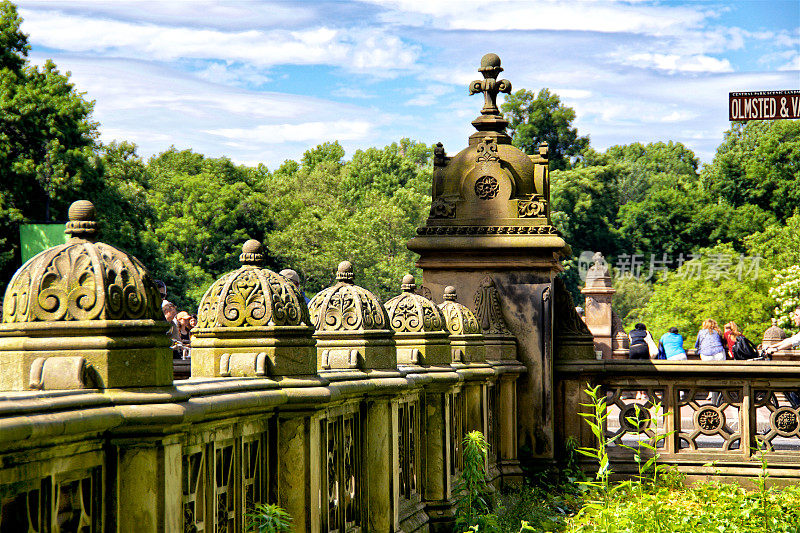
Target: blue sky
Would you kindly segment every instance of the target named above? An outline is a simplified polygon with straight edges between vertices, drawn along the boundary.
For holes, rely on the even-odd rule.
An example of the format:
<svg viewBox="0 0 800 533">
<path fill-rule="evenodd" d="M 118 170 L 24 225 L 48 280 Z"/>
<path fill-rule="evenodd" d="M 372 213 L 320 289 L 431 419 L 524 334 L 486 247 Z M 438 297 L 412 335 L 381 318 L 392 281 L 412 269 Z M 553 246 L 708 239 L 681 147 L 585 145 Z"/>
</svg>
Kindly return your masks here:
<svg viewBox="0 0 800 533">
<path fill-rule="evenodd" d="M 483 101 L 479 95 L 468 97 L 467 84 L 479 76 L 476 70 L 483 53 L 498 53 L 514 90 L 550 88 L 577 112 L 576 125 L 596 149 L 633 142 L 680 141 L 692 148 L 704 163 L 710 161 L 728 126 L 727 95 L 729 91 L 800 89 L 800 1 L 769 0 L 728 2 L 554 1 L 393 0 L 281 2 L 257 1 L 20 1 L 19 9 L 32 45 L 31 60 L 38 64 L 51 57 L 62 71 L 70 71 L 78 88 L 96 102 L 94 118 L 101 123 L 101 140 L 132 140 L 145 157 L 174 146 L 247 164 L 265 163 L 270 169 L 322 142 L 339 139 L 350 157 L 355 149 L 385 145 L 406 137 L 430 144 L 441 141 L 451 155 L 463 148 Z"/>
</svg>

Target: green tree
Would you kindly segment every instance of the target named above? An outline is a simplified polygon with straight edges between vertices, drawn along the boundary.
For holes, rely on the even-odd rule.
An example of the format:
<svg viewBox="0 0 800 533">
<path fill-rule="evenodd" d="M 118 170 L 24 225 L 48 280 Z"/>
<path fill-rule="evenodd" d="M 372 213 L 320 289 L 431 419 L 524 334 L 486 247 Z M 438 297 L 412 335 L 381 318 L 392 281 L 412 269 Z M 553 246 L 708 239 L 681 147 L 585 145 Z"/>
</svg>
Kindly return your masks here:
<svg viewBox="0 0 800 533">
<path fill-rule="evenodd" d="M 723 142 L 718 148 L 712 163 L 704 167 L 702 174 L 703 185 L 709 192 L 735 207 L 751 204 L 771 213 L 782 223 L 789 218 L 800 203 L 800 155 L 800 122 L 788 120 L 752 121 L 745 123 L 734 123 L 726 133 Z"/>
<path fill-rule="evenodd" d="M 529 154 L 538 153 L 539 143 L 547 142 L 549 147 L 550 170 L 562 170 L 570 168 L 575 160 L 579 158 L 582 151 L 589 146 L 589 136 L 579 136 L 577 129 L 571 125 L 576 117 L 573 109 L 562 104 L 558 95 L 545 88 L 539 91 L 538 96 L 528 90 L 519 90 L 507 96 L 501 105 L 501 109 L 508 122 L 514 145 Z"/>
<path fill-rule="evenodd" d="M 104 183 L 94 164 L 94 153 L 98 125 L 90 120 L 93 103 L 84 99 L 69 80 L 69 73 L 63 76 L 49 59 L 42 67 L 32 66 L 26 61 L 29 48 L 26 36 L 20 30 L 21 20 L 13 4 L 3 1 L 0 5 L 0 236 L 0 288 L 6 283 L 19 263 L 18 224 L 30 221 L 64 220 L 69 203 L 80 198 L 93 198 L 104 189 Z"/>
<path fill-rule="evenodd" d="M 754 263 L 745 261 L 741 276 L 735 271 L 740 257 L 731 244 L 722 244 L 714 247 L 697 250 L 700 257 L 684 264 L 679 270 L 671 272 L 663 279 L 658 280 L 653 287 L 653 293 L 645 307 L 638 312 L 639 317 L 657 337 L 676 325 L 685 340 L 685 348 L 693 347 L 696 334 L 705 319 L 712 318 L 721 324 L 734 320 L 750 340 L 758 340 L 770 325 L 770 318 L 775 302 L 767 293 L 772 283 L 771 268 L 756 268 Z"/>
</svg>

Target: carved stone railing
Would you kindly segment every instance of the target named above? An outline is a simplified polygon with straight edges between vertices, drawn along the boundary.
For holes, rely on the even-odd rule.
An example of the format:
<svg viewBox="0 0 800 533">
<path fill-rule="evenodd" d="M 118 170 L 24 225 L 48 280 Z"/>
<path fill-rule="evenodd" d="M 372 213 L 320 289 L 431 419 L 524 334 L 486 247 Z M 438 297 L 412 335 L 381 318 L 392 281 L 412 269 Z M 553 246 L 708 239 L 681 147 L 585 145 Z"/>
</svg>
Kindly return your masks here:
<svg viewBox="0 0 800 533">
<path fill-rule="evenodd" d="M 608 407 L 607 436 L 615 440 L 608 448 L 615 472 L 622 475 L 637 471 L 632 452 L 621 445 L 635 446 L 640 439 L 653 443 L 655 434 L 666 436 L 659 441 L 659 462 L 675 466 L 690 477 L 719 475 L 737 477 L 755 476 L 760 468 L 759 449 L 765 450 L 772 478 L 800 479 L 800 363 L 759 361 L 710 363 L 699 361 L 562 361 L 556 365 L 556 393 L 560 399 L 557 417 L 563 420 L 559 437 L 562 447 L 567 437 L 574 436 L 585 446 L 594 446 L 594 438 L 578 413 L 588 411 L 580 405 L 589 399 L 582 391 L 589 384 L 602 386 Z M 657 416 L 655 404 L 660 404 L 663 416 Z"/>
</svg>

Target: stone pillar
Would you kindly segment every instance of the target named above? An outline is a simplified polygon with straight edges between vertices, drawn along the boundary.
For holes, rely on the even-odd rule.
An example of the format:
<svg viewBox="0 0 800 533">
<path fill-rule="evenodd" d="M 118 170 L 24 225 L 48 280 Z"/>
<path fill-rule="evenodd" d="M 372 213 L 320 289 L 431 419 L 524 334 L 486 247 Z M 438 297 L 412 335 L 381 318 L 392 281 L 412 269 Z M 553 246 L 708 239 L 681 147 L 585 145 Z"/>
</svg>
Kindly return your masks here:
<svg viewBox="0 0 800 533">
<path fill-rule="evenodd" d="M 138 437 L 134 439 L 125 439 L 112 442 L 116 452 L 116 462 L 115 483 L 110 483 L 108 487 L 114 487 L 113 514 L 116 526 L 113 530 L 120 533 L 158 532 L 181 531 L 183 527 L 183 507 L 181 499 L 181 472 L 182 456 L 180 443 L 167 441 Z"/>
<path fill-rule="evenodd" d="M 293 416 L 280 416 L 279 422 L 277 445 L 277 472 L 274 498 L 289 514 L 293 519 L 293 530 L 298 531 L 318 532 L 320 527 L 320 506 L 325 504 L 320 485 L 320 464 L 322 451 L 324 444 L 320 442 L 319 425 L 319 417 L 309 417 L 299 413 Z"/>
<path fill-rule="evenodd" d="M 426 387 L 424 407 L 425 427 L 426 431 L 424 449 L 424 499 L 426 503 L 426 510 L 430 520 L 430 531 L 449 531 L 452 527 L 454 515 L 451 480 L 452 473 L 450 469 L 450 442 L 451 436 L 449 394 L 451 387 L 439 383 L 438 386 Z"/>
<path fill-rule="evenodd" d="M 518 355 L 528 371 L 518 382 L 519 420 L 519 444 L 529 455 L 546 461 L 553 458 L 553 365 L 552 324 L 545 310 L 545 295 L 549 295 L 555 275 L 562 270 L 560 259 L 572 252 L 550 221 L 547 145 L 541 146 L 537 155 L 529 156 L 513 146 L 505 130 L 507 124 L 496 105 L 497 92 L 511 92 L 511 82 L 497 78 L 502 70 L 499 58 L 493 53 L 483 57 L 479 71 L 484 79 L 470 83 L 470 93 L 483 92 L 485 105 L 473 123 L 477 131 L 469 137 L 469 146 L 453 157 L 447 157 L 440 143 L 435 149 L 431 212 L 426 224 L 408 244 L 410 250 L 421 255 L 416 265 L 423 270 L 424 284 L 435 295 L 440 295 L 449 284 L 456 288 L 459 302 L 470 306 L 485 277 L 490 277 L 497 289 L 508 328 L 518 341 Z"/>
<path fill-rule="evenodd" d="M 397 464 L 397 452 L 393 453 L 393 443 L 396 447 L 396 424 L 392 424 L 392 411 L 389 399 L 379 398 L 368 401 L 365 422 L 364 485 L 363 490 L 365 498 L 368 531 L 374 532 L 394 530 L 397 508 L 397 491 L 393 489 L 394 472 Z"/>
<path fill-rule="evenodd" d="M 611 359 L 614 350 L 612 343 L 613 338 L 612 331 L 612 298 L 615 291 L 612 287 L 607 264 L 602 254 L 598 252 L 593 257 L 594 264 L 590 267 L 587 273 L 585 287 L 580 291 L 586 296 L 585 311 L 585 322 L 594 337 L 595 350 L 602 352 L 603 359 Z"/>
</svg>

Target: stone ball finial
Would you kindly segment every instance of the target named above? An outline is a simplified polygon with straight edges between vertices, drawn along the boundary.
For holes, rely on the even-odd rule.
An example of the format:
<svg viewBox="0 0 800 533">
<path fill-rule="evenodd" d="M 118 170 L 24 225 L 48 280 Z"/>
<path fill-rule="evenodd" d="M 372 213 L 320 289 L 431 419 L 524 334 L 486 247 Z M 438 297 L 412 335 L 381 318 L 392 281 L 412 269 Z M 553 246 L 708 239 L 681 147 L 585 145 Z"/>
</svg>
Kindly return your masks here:
<svg viewBox="0 0 800 533">
<path fill-rule="evenodd" d="M 401 289 L 406 292 L 413 292 L 416 288 L 415 280 L 414 276 L 410 274 L 406 274 L 402 279 L 401 285 Z"/>
<path fill-rule="evenodd" d="M 493 53 L 487 53 L 482 57 L 481 62 L 481 68 L 485 68 L 488 67 L 492 68 L 496 67 L 500 67 L 501 61 L 498 55 Z"/>
<path fill-rule="evenodd" d="M 82 238 L 89 240 L 93 240 L 98 231 L 98 224 L 96 221 L 96 212 L 93 203 L 87 200 L 79 200 L 72 203 L 68 211 L 68 217 L 69 221 L 66 225 L 65 232 L 73 237 Z"/>
<path fill-rule="evenodd" d="M 352 263 L 348 261 L 342 261 L 338 266 L 336 276 L 337 281 L 344 283 L 352 284 L 354 276 Z"/>
<path fill-rule="evenodd" d="M 262 245 L 258 240 L 250 239 L 243 244 L 241 253 L 239 259 L 243 265 L 260 265 L 263 261 Z"/>
<path fill-rule="evenodd" d="M 443 299 L 446 301 L 455 301 L 457 298 L 457 292 L 454 286 L 447 286 L 444 290 Z"/>
</svg>

